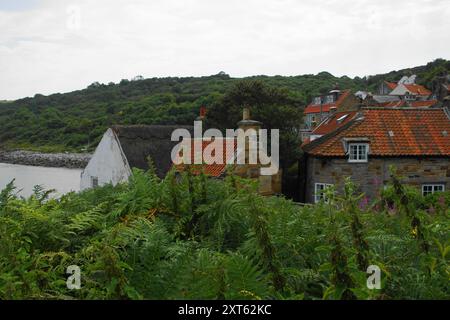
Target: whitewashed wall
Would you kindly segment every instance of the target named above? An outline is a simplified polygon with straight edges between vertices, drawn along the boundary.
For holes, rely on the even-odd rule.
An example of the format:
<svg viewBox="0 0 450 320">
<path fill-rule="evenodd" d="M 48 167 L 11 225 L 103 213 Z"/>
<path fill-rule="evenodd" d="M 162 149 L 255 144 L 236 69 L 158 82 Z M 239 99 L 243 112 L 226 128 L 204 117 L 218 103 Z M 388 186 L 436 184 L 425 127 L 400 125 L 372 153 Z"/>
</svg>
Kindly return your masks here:
<svg viewBox="0 0 450 320">
<path fill-rule="evenodd" d="M 113 130 L 108 129 L 99 144 L 93 156 L 84 170 L 81 175 L 81 191 L 92 187 L 92 177 L 97 177 L 99 186 L 111 183 L 115 185 L 118 183 L 127 181 L 131 173 L 130 167 Z"/>
</svg>

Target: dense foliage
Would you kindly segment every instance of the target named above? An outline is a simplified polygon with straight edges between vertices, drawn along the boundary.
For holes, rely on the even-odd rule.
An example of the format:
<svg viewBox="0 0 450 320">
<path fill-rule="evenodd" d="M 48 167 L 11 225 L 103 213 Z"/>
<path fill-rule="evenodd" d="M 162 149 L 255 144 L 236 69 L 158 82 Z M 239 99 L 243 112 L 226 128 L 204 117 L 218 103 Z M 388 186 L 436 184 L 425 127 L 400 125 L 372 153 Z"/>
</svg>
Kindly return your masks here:
<svg viewBox="0 0 450 320">
<path fill-rule="evenodd" d="M 106 84 L 94 83 L 84 90 L 46 96 L 38 94 L 33 97 L 10 102 L 0 102 L 0 148 L 38 149 L 44 151 L 80 151 L 84 149 L 93 150 L 107 127 L 113 124 L 191 124 L 198 114 L 199 106 L 204 105 L 209 107 L 221 100 L 226 92 L 242 79 L 231 78 L 223 72 L 210 77 L 170 78 L 158 78 L 144 79 L 137 77 L 133 81 L 123 80 L 117 84 L 112 83 Z M 337 84 L 340 88 L 348 88 L 354 90 L 374 90 L 381 80 L 397 81 L 405 74 L 414 73 L 418 75 L 421 82 L 431 88 L 435 77 L 450 70 L 450 61 L 439 59 L 425 66 L 391 72 L 385 75 L 352 79 L 345 76 L 338 78 L 326 72 L 322 72 L 316 75 L 307 75 L 287 77 L 283 76 L 258 76 L 246 78 L 245 80 L 258 80 L 270 87 L 285 90 L 290 100 L 294 102 L 300 115 L 303 106 L 309 102 L 313 96 L 326 92 Z"/>
<path fill-rule="evenodd" d="M 362 196 L 355 193 L 356 188 L 349 180 L 340 196 L 331 190 L 327 191 L 328 202 L 312 206 L 299 206 L 283 198 L 258 196 L 254 183 L 230 175 L 224 181 L 209 179 L 202 175 L 194 176 L 188 171 L 179 176 L 172 172 L 162 181 L 151 172 L 135 171 L 128 184 L 104 187 L 79 193 L 70 193 L 58 199 L 48 199 L 49 193 L 36 186 L 34 196 L 26 199 L 16 197 L 12 183 L 0 195 L 0 299 L 285 299 L 450 299 L 448 254 L 450 250 L 449 235 L 450 193 L 444 193 L 423 197 L 414 189 L 403 186 L 397 178 L 381 194 L 377 202 L 370 204 L 362 201 Z M 366 285 L 368 265 L 378 265 L 382 271 L 382 290 L 369 290 Z M 66 270 L 71 264 L 81 267 L 81 290 L 69 290 L 66 286 Z"/>
<path fill-rule="evenodd" d="M 289 94 L 289 90 L 276 87 L 270 87 L 261 81 L 249 80 L 244 80 L 237 83 L 227 91 L 225 95 L 212 104 L 207 114 L 206 123 L 208 127 L 218 128 L 224 131 L 228 128 L 233 128 L 237 127 L 237 123 L 242 120 L 242 107 L 244 106 L 250 109 L 252 119 L 256 119 L 262 123 L 262 127 L 269 130 L 277 128 L 280 132 L 279 151 L 280 155 L 281 167 L 286 175 L 288 168 L 297 163 L 299 156 L 301 142 L 299 138 L 299 131 L 302 120 L 302 114 L 299 110 L 299 102 Z"/>
</svg>

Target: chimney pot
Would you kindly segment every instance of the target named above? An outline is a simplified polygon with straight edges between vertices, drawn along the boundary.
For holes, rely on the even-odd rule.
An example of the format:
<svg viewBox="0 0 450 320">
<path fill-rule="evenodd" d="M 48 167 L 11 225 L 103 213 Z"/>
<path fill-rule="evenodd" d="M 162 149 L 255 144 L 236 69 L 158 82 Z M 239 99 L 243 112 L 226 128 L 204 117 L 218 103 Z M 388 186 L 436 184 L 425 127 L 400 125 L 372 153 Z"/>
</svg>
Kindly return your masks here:
<svg viewBox="0 0 450 320">
<path fill-rule="evenodd" d="M 203 118 L 206 116 L 207 110 L 205 106 L 201 106 L 200 109 L 200 117 Z"/>
</svg>

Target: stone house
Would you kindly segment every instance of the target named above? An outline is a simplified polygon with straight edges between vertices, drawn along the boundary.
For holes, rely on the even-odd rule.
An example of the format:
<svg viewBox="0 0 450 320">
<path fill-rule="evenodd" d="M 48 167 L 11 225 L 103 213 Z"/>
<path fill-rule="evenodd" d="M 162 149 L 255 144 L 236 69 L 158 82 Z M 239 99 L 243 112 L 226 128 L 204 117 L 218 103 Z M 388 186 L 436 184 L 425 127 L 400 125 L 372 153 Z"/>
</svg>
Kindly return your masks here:
<svg viewBox="0 0 450 320">
<path fill-rule="evenodd" d="M 344 179 L 349 176 L 359 187 L 369 200 L 376 198 L 379 191 L 388 181 L 390 177 L 389 166 L 395 166 L 404 183 L 417 187 L 423 194 L 427 194 L 450 189 L 450 114 L 448 109 L 402 108 L 364 108 L 357 112 L 337 113 L 327 121 L 323 122 L 316 130 L 316 137 L 311 142 L 303 144 L 304 156 L 299 164 L 303 171 L 300 180 L 301 200 L 310 203 L 318 202 L 325 197 L 323 191 L 328 185 L 335 185 L 338 192 L 342 191 Z"/>
</svg>

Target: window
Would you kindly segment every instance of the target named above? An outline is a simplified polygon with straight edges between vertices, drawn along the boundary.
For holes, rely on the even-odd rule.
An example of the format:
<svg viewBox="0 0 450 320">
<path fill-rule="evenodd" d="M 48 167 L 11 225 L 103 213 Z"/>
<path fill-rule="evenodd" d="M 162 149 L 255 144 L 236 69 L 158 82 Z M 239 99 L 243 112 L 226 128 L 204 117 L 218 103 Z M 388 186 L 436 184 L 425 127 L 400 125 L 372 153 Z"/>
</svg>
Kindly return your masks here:
<svg viewBox="0 0 450 320">
<path fill-rule="evenodd" d="M 432 194 L 436 192 L 441 192 L 445 191 L 445 185 L 443 184 L 424 184 L 426 185 L 422 185 L 422 192 L 423 196 L 425 196 L 429 194 Z"/>
<path fill-rule="evenodd" d="M 349 156 L 349 162 L 367 162 L 368 160 L 368 152 L 369 148 L 368 144 L 354 143 L 353 144 L 349 144 L 349 152 L 348 150 Z"/>
<path fill-rule="evenodd" d="M 313 104 L 316 105 L 320 105 L 322 101 L 321 102 L 321 97 L 315 97 L 313 101 Z"/>
<path fill-rule="evenodd" d="M 98 177 L 91 177 L 91 184 L 92 188 L 94 188 L 98 187 Z"/>
<path fill-rule="evenodd" d="M 329 95 L 325 97 L 325 104 L 332 103 L 334 102 L 334 99 L 333 95 Z"/>
<path fill-rule="evenodd" d="M 316 183 L 315 186 L 315 192 L 314 196 L 315 202 L 316 203 L 320 202 L 322 200 L 326 201 L 327 200 L 325 195 L 324 192 L 326 189 L 334 185 L 330 184 L 320 183 Z"/>
</svg>

